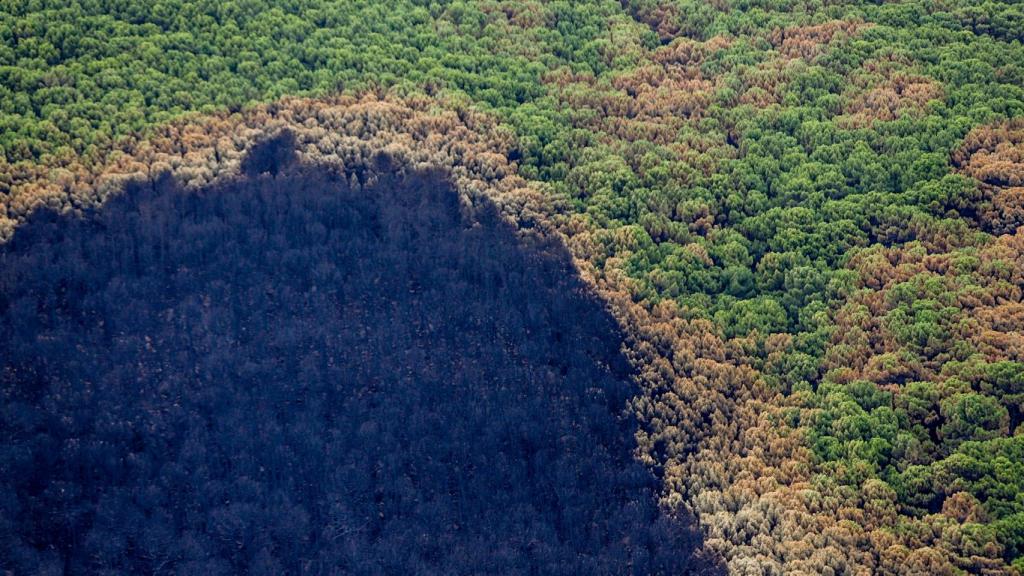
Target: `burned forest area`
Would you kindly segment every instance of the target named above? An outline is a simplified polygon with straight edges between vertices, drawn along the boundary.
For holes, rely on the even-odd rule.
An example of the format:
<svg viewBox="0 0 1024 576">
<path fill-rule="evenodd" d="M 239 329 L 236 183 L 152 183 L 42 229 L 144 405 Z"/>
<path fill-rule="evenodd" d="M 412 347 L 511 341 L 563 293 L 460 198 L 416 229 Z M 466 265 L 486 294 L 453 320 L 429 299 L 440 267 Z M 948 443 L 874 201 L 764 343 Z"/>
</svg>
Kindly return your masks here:
<svg viewBox="0 0 1024 576">
<path fill-rule="evenodd" d="M 462 200 L 441 171 L 399 171 L 382 155 L 370 170 L 350 174 L 288 160 L 291 144 L 283 138 L 254 149 L 243 164 L 243 174 L 229 182 L 186 192 L 170 177 L 132 185 L 102 207 L 77 218 L 39 210 L 0 251 L 0 348 L 5 349 L 3 441 L 3 546 L 16 573 L 301 574 L 305 573 L 526 574 L 716 573 L 714 563 L 699 556 L 700 532 L 685 518 L 670 517 L 658 507 L 656 478 L 632 458 L 634 422 L 625 409 L 632 390 L 617 323 L 575 275 L 567 252 L 557 239 L 517 232 L 487 199 Z"/>
</svg>

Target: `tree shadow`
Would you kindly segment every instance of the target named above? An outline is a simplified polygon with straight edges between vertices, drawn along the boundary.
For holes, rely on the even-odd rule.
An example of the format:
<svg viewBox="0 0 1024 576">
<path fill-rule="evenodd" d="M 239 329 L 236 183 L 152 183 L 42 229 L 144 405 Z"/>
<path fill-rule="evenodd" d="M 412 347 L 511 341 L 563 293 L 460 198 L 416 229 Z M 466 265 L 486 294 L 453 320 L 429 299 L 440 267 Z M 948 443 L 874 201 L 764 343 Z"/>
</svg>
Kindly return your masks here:
<svg viewBox="0 0 1024 576">
<path fill-rule="evenodd" d="M 349 185 L 358 178 L 293 162 L 284 139 L 254 150 L 241 178 L 199 191 L 183 191 L 171 178 L 129 185 L 123 193 L 81 219 L 38 211 L 0 251 L 0 431 L 0 566 L 15 573 L 336 574 L 673 574 L 722 572 L 700 549 L 700 537 L 689 520 L 668 518 L 656 506 L 657 482 L 632 457 L 634 423 L 621 416 L 632 389 L 616 323 L 576 276 L 566 249 L 557 240 L 519 235 L 486 200 L 466 207 L 441 172 L 397 173 L 382 159 L 372 186 Z"/>
</svg>

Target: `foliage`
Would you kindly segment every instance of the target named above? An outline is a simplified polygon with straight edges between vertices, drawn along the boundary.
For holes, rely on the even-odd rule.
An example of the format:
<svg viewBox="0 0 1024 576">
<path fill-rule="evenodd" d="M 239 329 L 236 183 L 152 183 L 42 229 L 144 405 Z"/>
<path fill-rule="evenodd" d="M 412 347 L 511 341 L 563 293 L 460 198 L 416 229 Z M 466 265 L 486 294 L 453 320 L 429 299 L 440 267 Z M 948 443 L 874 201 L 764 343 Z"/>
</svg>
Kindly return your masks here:
<svg viewBox="0 0 1024 576">
<path fill-rule="evenodd" d="M 39 206 L 76 210 L 102 202 L 126 176 L 151 181 L 164 168 L 200 186 L 235 168 L 256 134 L 292 127 L 304 158 L 344 165 L 387 147 L 414 162 L 450 168 L 461 183 L 492 194 L 523 226 L 557 226 L 586 280 L 605 298 L 623 326 L 640 390 L 631 405 L 640 422 L 637 456 L 662 476 L 664 504 L 696 513 L 711 546 L 737 572 L 1007 573 L 1022 564 L 1019 445 L 1024 407 L 1024 52 L 1021 8 L 1013 2 L 682 0 L 471 2 L 396 0 L 386 2 L 157 0 L 112 2 L 0 2 L 0 237 L 5 239 Z M 341 100 L 282 100 L 341 93 Z"/>
</svg>

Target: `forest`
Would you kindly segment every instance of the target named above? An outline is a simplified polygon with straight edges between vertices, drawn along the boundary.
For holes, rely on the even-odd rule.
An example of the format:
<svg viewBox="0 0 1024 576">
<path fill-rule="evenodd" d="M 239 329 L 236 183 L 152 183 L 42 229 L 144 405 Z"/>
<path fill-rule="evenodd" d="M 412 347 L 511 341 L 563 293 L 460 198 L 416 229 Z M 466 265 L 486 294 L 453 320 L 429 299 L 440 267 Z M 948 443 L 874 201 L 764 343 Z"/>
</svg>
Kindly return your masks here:
<svg viewBox="0 0 1024 576">
<path fill-rule="evenodd" d="M 6 563 L 18 573 L 190 574 L 409 573 L 679 574 L 716 572 L 714 563 L 696 556 L 700 538 L 692 524 L 675 520 L 659 509 L 654 475 L 631 457 L 633 421 L 619 418 L 629 395 L 629 365 L 619 350 L 616 324 L 577 280 L 564 247 L 539 235 L 520 238 L 486 200 L 465 206 L 442 173 L 393 172 L 385 156 L 373 161 L 373 184 L 350 186 L 351 175 L 287 163 L 287 136 L 257 146 L 243 165 L 248 179 L 187 194 L 171 178 L 127 189 L 100 210 L 71 221 L 50 211 L 37 211 L 4 248 L 5 472 Z"/>
<path fill-rule="evenodd" d="M 19 573 L 244 573 L 443 573 L 1024 574 L 1024 6 L 1011 0 L 590 0 L 578 1 L 294 0 L 0 0 L 0 446 L 0 568 Z"/>
</svg>

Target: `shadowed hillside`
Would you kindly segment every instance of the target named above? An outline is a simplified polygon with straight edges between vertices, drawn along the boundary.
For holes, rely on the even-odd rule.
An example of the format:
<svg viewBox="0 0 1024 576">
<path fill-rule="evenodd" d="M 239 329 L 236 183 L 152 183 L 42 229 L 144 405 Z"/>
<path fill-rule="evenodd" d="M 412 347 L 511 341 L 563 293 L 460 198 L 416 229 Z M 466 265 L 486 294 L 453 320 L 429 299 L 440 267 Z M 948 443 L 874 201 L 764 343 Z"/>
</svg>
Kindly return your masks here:
<svg viewBox="0 0 1024 576">
<path fill-rule="evenodd" d="M 519 237 L 484 200 L 466 207 L 441 173 L 399 174 L 382 158 L 373 174 L 339 174 L 296 164 L 274 142 L 254 151 L 243 166 L 246 178 L 195 192 L 182 191 L 172 179 L 135 185 L 82 220 L 38 211 L 0 251 L 0 567 L 18 574 L 380 574 L 676 574 L 718 571 L 698 554 L 699 538 L 688 523 L 665 517 L 656 507 L 656 481 L 632 457 L 634 424 L 621 418 L 631 387 L 616 325 L 577 279 L 563 246 L 552 240 Z"/>
</svg>

